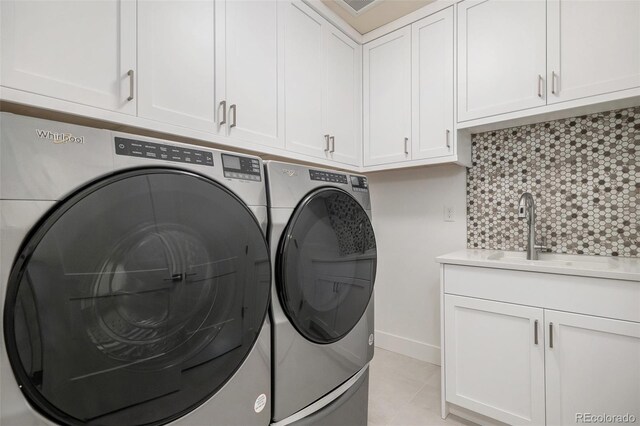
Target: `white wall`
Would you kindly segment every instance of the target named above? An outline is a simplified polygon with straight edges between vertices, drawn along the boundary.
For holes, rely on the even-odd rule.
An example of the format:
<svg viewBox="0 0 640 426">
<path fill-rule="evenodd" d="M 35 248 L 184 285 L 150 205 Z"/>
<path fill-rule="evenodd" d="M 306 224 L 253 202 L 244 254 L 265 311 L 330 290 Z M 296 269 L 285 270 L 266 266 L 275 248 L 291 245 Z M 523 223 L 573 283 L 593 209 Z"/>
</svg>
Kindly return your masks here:
<svg viewBox="0 0 640 426">
<path fill-rule="evenodd" d="M 368 174 L 372 201 L 373 226 L 376 233 L 378 253 L 378 264 L 375 293 L 376 346 L 430 362 L 440 364 L 439 265 L 433 260 L 437 255 L 466 248 L 466 168 L 453 165 L 443 165 Z M 455 213 L 455 222 L 444 222 L 444 206 L 453 206 Z"/>
</svg>

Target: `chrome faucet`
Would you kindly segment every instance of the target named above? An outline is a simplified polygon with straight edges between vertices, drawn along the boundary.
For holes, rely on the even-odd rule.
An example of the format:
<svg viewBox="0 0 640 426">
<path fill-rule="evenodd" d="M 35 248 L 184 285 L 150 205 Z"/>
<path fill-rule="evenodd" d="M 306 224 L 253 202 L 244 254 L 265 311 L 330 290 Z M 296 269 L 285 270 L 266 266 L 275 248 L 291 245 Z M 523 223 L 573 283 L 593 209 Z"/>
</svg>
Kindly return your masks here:
<svg viewBox="0 0 640 426">
<path fill-rule="evenodd" d="M 521 218 L 526 218 L 528 227 L 527 244 L 526 252 L 527 254 L 527 260 L 538 260 L 538 250 L 546 250 L 545 245 L 536 245 L 536 236 L 535 232 L 536 212 L 535 202 L 532 193 L 525 192 L 520 198 L 519 203 L 518 216 Z"/>
</svg>

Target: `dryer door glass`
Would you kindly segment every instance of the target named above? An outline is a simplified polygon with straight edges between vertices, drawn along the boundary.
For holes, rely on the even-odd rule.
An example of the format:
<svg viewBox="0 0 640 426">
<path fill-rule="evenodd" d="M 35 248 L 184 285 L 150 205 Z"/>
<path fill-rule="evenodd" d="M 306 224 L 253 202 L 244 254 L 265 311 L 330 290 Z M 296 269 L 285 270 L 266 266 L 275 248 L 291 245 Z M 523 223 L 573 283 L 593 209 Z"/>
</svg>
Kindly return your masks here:
<svg viewBox="0 0 640 426">
<path fill-rule="evenodd" d="M 277 272 L 277 286 L 280 300 L 290 321 L 303 336 L 316 343 L 332 343 L 342 338 L 355 326 L 365 312 L 373 291 L 377 260 L 376 243 L 370 220 L 366 212 L 352 196 L 342 190 L 323 188 L 308 195 L 295 211 L 284 234 L 279 249 Z"/>
<path fill-rule="evenodd" d="M 29 237 L 11 273 L 5 308 L 5 332 L 9 356 L 16 376 L 31 404 L 44 414 L 63 424 L 141 425 L 165 423 L 187 413 L 210 398 L 235 373 L 256 342 L 266 317 L 270 291 L 270 262 L 264 235 L 252 212 L 239 198 L 213 181 L 191 173 L 168 169 L 145 169 L 117 174 L 87 187 L 61 203 Z"/>
</svg>

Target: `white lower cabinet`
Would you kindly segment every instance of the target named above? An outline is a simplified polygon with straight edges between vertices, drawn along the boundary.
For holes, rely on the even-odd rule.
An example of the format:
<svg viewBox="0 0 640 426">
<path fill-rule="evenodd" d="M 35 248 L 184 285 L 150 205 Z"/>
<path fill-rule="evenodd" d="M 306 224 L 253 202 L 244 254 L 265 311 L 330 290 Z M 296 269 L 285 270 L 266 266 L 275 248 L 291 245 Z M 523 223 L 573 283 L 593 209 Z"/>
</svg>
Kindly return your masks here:
<svg viewBox="0 0 640 426">
<path fill-rule="evenodd" d="M 640 323 L 630 322 L 549 310 L 545 310 L 545 328 L 549 334 L 546 346 L 546 389 L 547 424 L 555 426 L 579 423 L 589 423 L 584 416 L 590 415 L 633 416 L 640 422 Z M 623 423 L 625 421 L 612 419 L 604 424 Z"/>
<path fill-rule="evenodd" d="M 605 312 L 622 317 L 637 318 L 638 313 L 623 309 L 619 301 L 623 298 L 631 298 L 630 304 L 640 307 L 638 282 L 631 282 L 503 271 L 484 268 L 450 267 L 445 267 L 443 307 L 444 335 L 444 403 L 451 411 L 459 407 L 504 423 L 558 426 L 585 423 L 621 424 L 640 420 L 640 322 L 600 317 Z M 574 313 L 547 308 L 547 306 L 578 310 L 583 313 Z M 518 290 L 505 292 L 502 285 L 507 281 Z M 605 287 L 609 290 L 599 299 L 592 297 Z M 584 287 L 584 294 L 576 294 L 576 282 Z M 481 297 L 496 298 L 502 301 L 487 300 Z M 528 297 L 531 306 L 523 305 Z"/>
<path fill-rule="evenodd" d="M 544 386 L 544 347 L 542 326 L 544 322 L 542 309 L 451 295 L 445 295 L 446 397 L 448 401 L 505 423 L 523 425 L 527 424 L 536 425 L 544 424 L 545 418 Z"/>
</svg>

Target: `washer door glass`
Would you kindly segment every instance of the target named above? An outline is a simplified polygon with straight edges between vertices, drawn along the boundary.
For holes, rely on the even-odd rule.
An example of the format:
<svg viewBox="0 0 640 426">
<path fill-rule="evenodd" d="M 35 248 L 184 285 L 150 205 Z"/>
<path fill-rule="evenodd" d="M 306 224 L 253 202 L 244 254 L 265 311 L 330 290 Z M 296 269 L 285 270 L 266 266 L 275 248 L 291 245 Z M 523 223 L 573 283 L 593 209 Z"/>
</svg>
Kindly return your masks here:
<svg viewBox="0 0 640 426">
<path fill-rule="evenodd" d="M 11 274 L 5 308 L 5 332 L 11 365 L 29 401 L 43 413 L 64 424 L 135 425 L 164 423 L 187 413 L 208 399 L 235 373 L 256 342 L 268 309 L 270 281 L 269 255 L 263 233 L 253 214 L 242 201 L 219 184 L 197 175 L 172 169 L 144 169 L 118 174 L 92 185 L 61 203 L 27 240 Z"/>
<path fill-rule="evenodd" d="M 290 321 L 303 336 L 316 343 L 332 343 L 344 337 L 359 321 L 366 309 L 373 291 L 377 260 L 376 243 L 370 220 L 365 211 L 353 197 L 343 190 L 324 188 L 309 194 L 295 211 L 283 235 L 279 251 L 277 270 L 278 275 L 277 286 L 281 303 Z"/>
</svg>

